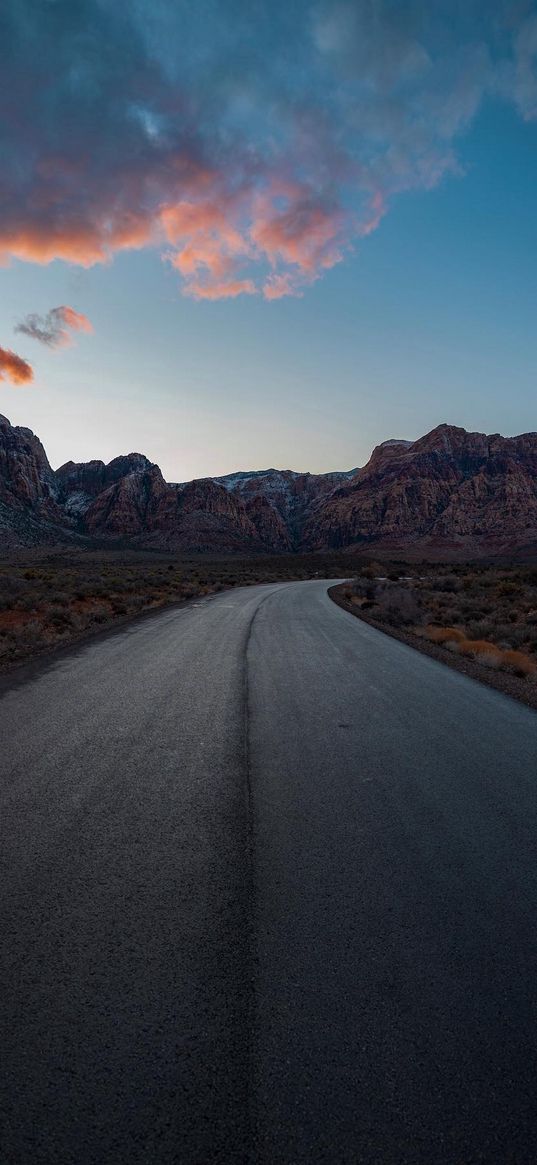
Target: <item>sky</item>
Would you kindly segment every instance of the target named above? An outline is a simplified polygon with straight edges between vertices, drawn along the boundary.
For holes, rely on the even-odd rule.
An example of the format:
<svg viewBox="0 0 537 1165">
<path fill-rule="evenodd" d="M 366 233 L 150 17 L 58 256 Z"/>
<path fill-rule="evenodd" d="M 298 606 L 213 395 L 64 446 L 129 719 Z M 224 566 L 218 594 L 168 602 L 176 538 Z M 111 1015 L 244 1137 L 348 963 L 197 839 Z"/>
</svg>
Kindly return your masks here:
<svg viewBox="0 0 537 1165">
<path fill-rule="evenodd" d="M 265 0 L 138 0 L 122 6 L 110 0 L 3 0 L 0 13 L 3 72 L 0 96 L 0 413 L 40 435 L 52 465 L 143 451 L 171 481 L 272 466 L 317 472 L 362 466 L 377 443 L 395 437 L 414 439 L 441 422 L 508 435 L 535 429 L 537 330 L 537 5 L 523 0 L 293 0 L 283 5 Z"/>
</svg>

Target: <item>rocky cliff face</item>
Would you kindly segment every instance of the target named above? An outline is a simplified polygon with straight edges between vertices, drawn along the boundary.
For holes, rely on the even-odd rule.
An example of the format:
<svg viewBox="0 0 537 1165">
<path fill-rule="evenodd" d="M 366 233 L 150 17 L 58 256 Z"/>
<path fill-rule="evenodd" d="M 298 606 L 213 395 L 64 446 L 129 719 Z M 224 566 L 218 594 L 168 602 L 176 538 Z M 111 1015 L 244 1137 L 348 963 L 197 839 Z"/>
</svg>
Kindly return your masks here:
<svg viewBox="0 0 537 1165">
<path fill-rule="evenodd" d="M 300 549 L 304 529 L 313 505 L 329 495 L 337 486 L 353 477 L 357 470 L 320 474 L 300 473 L 294 471 L 269 469 L 250 473 L 239 473 L 215 479 L 233 494 L 250 505 L 255 499 L 263 499 L 281 519 L 281 537 L 284 531 L 285 550 Z"/>
<path fill-rule="evenodd" d="M 54 472 L 49 465 L 43 446 L 30 430 L 13 427 L 4 417 L 0 423 L 0 529 L 9 545 L 68 540 L 75 536 L 130 542 L 134 544 L 196 552 L 289 552 L 300 545 L 302 527 L 313 501 L 331 492 L 334 485 L 348 476 L 343 474 L 314 475 L 274 470 L 219 479 L 202 479 L 180 485 L 166 484 L 158 467 L 138 452 L 115 458 L 109 465 L 97 460 L 84 463 L 67 462 Z"/>
<path fill-rule="evenodd" d="M 285 529 L 274 510 L 262 498 L 256 498 L 253 504 L 245 504 L 211 479 L 202 479 L 181 485 L 170 485 L 165 482 L 158 467 L 153 465 L 127 474 L 98 494 L 84 513 L 83 524 L 87 533 L 93 536 L 110 536 L 157 548 L 195 552 L 219 551 L 223 553 L 286 549 L 288 545 Z"/>
<path fill-rule="evenodd" d="M 0 416 L 0 530 L 3 534 L 3 543 L 10 546 L 23 545 L 32 545 L 39 541 L 46 543 L 56 540 L 55 525 L 63 521 L 63 511 L 57 500 L 58 490 L 55 475 L 51 468 L 42 444 L 29 429 L 11 425 L 7 418 Z"/>
<path fill-rule="evenodd" d="M 7 418 L 0 416 L 0 498 L 13 506 L 26 506 L 46 504 L 54 505 L 57 492 L 55 475 L 50 466 L 44 449 L 41 443 L 30 430 L 19 426 L 11 426 Z"/>
<path fill-rule="evenodd" d="M 256 494 L 245 500 L 244 505 L 245 511 L 256 531 L 257 537 L 264 550 L 283 553 L 292 551 L 293 547 L 292 537 L 289 529 L 279 512 L 265 496 Z"/>
<path fill-rule="evenodd" d="M 57 484 L 59 501 L 73 518 L 85 513 L 93 501 L 100 493 L 129 475 L 153 469 L 153 465 L 144 455 L 133 453 L 123 456 L 119 456 L 107 464 L 99 460 L 82 463 L 67 462 L 58 469 L 55 474 Z"/>
<path fill-rule="evenodd" d="M 110 536 L 120 539 L 138 536 L 149 528 L 151 515 L 168 489 L 159 468 L 148 463 L 148 467 L 141 467 L 138 471 L 128 472 L 97 493 L 93 500 L 83 514 L 83 527 L 88 534 Z"/>
<path fill-rule="evenodd" d="M 414 443 L 389 442 L 375 450 L 369 462 L 351 482 L 336 489 L 330 497 L 315 509 L 305 530 L 304 541 L 311 549 L 343 547 L 376 547 L 399 552 L 417 546 L 425 553 L 433 552 L 466 555 L 512 552 L 537 547 L 537 433 L 512 438 L 468 432 L 455 426 L 442 425 Z"/>
<path fill-rule="evenodd" d="M 29 429 L 12 426 L 0 417 L 0 532 L 4 546 L 35 545 L 79 538 L 194 553 L 286 553 L 293 550 L 366 549 L 387 553 L 466 557 L 493 554 L 537 554 L 537 433 L 512 438 L 474 433 L 443 424 L 416 442 L 388 441 L 377 447 L 363 470 L 319 475 L 273 470 L 245 473 L 175 485 L 164 482 L 160 469 L 141 454 L 132 453 L 109 462 L 67 463 L 54 473 L 41 444 Z"/>
<path fill-rule="evenodd" d="M 166 543 L 168 547 L 180 548 L 194 552 L 205 552 L 213 550 L 224 553 L 242 551 L 249 546 L 257 543 L 256 531 L 242 507 L 237 505 L 224 489 L 209 479 L 202 479 L 180 486 L 170 486 L 151 517 L 150 528 L 151 545 Z"/>
</svg>

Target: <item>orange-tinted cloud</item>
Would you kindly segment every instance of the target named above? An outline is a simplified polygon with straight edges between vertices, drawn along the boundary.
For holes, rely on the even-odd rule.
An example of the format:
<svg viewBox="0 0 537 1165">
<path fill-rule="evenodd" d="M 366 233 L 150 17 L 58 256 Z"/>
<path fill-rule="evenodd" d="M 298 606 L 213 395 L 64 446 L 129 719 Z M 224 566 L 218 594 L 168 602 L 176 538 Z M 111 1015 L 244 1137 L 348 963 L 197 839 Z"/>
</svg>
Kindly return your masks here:
<svg viewBox="0 0 537 1165">
<path fill-rule="evenodd" d="M 16 326 L 15 331 L 22 333 L 52 348 L 67 347 L 72 341 L 72 333 L 81 331 L 90 334 L 93 330 L 90 320 L 86 316 L 67 305 L 62 305 L 52 309 L 44 315 L 34 313 L 30 314 Z"/>
<path fill-rule="evenodd" d="M 184 200 L 161 211 L 161 222 L 167 239 L 175 248 L 167 257 L 183 277 L 185 293 L 196 299 L 211 299 L 235 297 L 240 294 L 255 294 L 256 288 L 253 279 L 240 276 L 242 264 L 254 257 L 252 247 L 245 236 L 241 216 L 243 199 L 218 199 L 214 197 L 197 203 L 190 200 Z"/>
<path fill-rule="evenodd" d="M 219 200 L 213 197 L 199 203 L 184 200 L 161 211 L 161 223 L 167 239 L 174 247 L 167 257 L 183 277 L 185 293 L 195 298 L 213 299 L 262 292 L 267 299 L 301 294 L 299 287 L 315 279 L 321 271 L 336 264 L 343 255 L 345 214 L 337 208 L 325 205 L 321 197 L 303 185 L 274 179 L 262 193 L 255 186 Z M 257 280 L 249 273 L 260 270 Z M 268 263 L 271 274 L 265 274 Z"/>
<path fill-rule="evenodd" d="M 194 280 L 188 283 L 188 293 L 193 299 L 219 300 L 217 299 L 235 298 L 241 294 L 255 295 L 257 291 L 255 282 L 248 280 L 231 280 L 219 282 L 208 280 L 198 283 Z"/>
<path fill-rule="evenodd" d="M 17 224 L 15 230 L 3 229 L 0 223 L 0 265 L 6 266 L 12 257 L 44 266 L 57 259 L 87 268 L 110 260 L 119 251 L 140 249 L 151 243 L 152 229 L 152 220 L 146 221 L 140 216 L 130 216 L 117 222 L 107 220 L 90 223 L 50 222 L 44 214 L 42 221 L 29 224 Z"/>
<path fill-rule="evenodd" d="M 33 381 L 33 370 L 30 364 L 11 350 L 0 348 L 0 380 L 5 380 L 15 385 L 19 385 L 29 383 Z"/>
<path fill-rule="evenodd" d="M 84 314 L 79 312 L 67 305 L 54 310 L 61 312 L 65 323 L 67 327 L 74 331 L 82 331 L 86 333 L 93 333 L 93 328 L 91 322 Z"/>
<path fill-rule="evenodd" d="M 343 211 L 337 206 L 325 206 L 315 193 L 301 187 L 289 187 L 281 207 L 282 198 L 277 188 L 273 195 L 262 196 L 258 201 L 255 220 L 252 225 L 250 233 L 254 244 L 273 266 L 280 263 L 297 268 L 306 276 L 312 276 L 319 270 L 334 266 L 342 258 L 342 244 L 344 217 Z"/>
</svg>

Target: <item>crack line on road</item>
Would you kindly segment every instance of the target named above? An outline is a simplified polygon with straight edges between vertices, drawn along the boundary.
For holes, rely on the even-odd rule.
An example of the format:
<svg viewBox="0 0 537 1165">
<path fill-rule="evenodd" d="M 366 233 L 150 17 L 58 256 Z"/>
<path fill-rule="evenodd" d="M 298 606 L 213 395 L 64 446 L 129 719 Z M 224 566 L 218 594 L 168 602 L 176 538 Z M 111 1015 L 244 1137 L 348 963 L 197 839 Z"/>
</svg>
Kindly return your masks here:
<svg viewBox="0 0 537 1165">
<path fill-rule="evenodd" d="M 257 1129 L 253 1109 L 253 1094 L 254 1066 L 253 1041 L 256 998 L 256 965 L 257 961 L 255 923 L 256 910 L 255 855 L 250 735 L 250 692 L 248 654 L 255 622 L 262 607 L 276 593 L 272 590 L 258 603 L 248 626 L 244 642 L 243 659 L 243 708 L 244 734 L 243 738 L 246 804 L 246 836 L 248 880 L 247 888 L 248 904 L 247 918 L 250 983 L 248 1002 L 247 1041 L 247 1057 L 249 1068 L 247 1079 L 247 1119 L 249 1134 L 249 1142 L 248 1165 L 253 1165 L 258 1159 L 256 1152 Z"/>
</svg>

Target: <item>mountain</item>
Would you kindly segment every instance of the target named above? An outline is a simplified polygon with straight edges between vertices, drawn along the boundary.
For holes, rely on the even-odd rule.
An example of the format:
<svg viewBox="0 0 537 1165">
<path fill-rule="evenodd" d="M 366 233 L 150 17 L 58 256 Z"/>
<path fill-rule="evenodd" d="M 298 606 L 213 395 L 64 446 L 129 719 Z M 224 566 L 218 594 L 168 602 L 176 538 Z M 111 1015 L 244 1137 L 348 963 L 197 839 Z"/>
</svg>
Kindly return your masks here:
<svg viewBox="0 0 537 1165">
<path fill-rule="evenodd" d="M 116 458 L 108 464 L 96 460 L 85 463 L 68 462 L 53 472 L 40 441 L 29 429 L 11 425 L 7 418 L 0 416 L 0 534 L 4 549 L 67 542 L 110 541 L 119 544 L 196 553 L 209 552 L 231 553 L 288 552 L 292 547 L 288 530 L 279 513 L 261 493 L 243 497 L 211 478 L 180 484 L 166 484 L 159 468 L 141 454 L 133 453 Z"/>
<path fill-rule="evenodd" d="M 343 548 L 377 548 L 395 553 L 417 548 L 424 554 L 467 556 L 537 551 L 537 432 L 511 438 L 467 432 L 461 428 L 442 424 L 415 442 L 387 442 L 375 449 L 368 464 L 349 482 L 339 487 L 313 512 L 304 532 L 304 546 L 310 549 Z"/>
<path fill-rule="evenodd" d="M 58 540 L 58 528 L 64 521 L 63 511 L 57 500 L 57 485 L 56 476 L 49 463 L 44 448 L 36 436 L 27 428 L 11 426 L 6 417 L 0 415 L 0 529 L 4 546 L 8 547 L 41 543 L 53 543 Z"/>
<path fill-rule="evenodd" d="M 0 420 L 0 528 L 5 546 L 34 545 L 77 540 L 110 540 L 135 546 L 200 553 L 290 552 L 299 545 L 303 525 L 312 503 L 350 475 L 343 473 L 315 475 L 273 470 L 174 484 L 166 483 L 159 468 L 138 452 L 119 457 L 107 464 L 98 460 L 82 463 L 68 462 L 53 472 L 41 443 L 29 430 L 11 425 L 5 417 Z"/>
<path fill-rule="evenodd" d="M 180 485 L 166 484 L 157 465 L 129 474 L 99 493 L 86 510 L 82 519 L 83 529 L 91 536 L 126 538 L 134 545 L 165 549 L 198 552 L 219 552 L 278 551 L 288 549 L 286 533 L 273 510 L 262 498 L 257 499 L 255 508 L 244 504 L 211 479 L 202 479 Z"/>
<path fill-rule="evenodd" d="M 328 496 L 336 486 L 350 479 L 356 474 L 357 470 L 345 471 L 335 471 L 317 475 L 286 470 L 269 469 L 258 471 L 237 473 L 213 479 L 249 505 L 255 498 L 263 498 L 278 515 L 287 533 L 288 549 L 298 550 L 301 546 L 304 528 L 315 504 L 321 499 Z"/>
<path fill-rule="evenodd" d="M 382 554 L 463 557 L 516 554 L 537 555 L 537 433 L 510 438 L 471 432 L 442 424 L 417 441 L 390 440 L 378 445 L 364 469 L 318 474 L 271 469 L 175 484 L 165 482 L 159 467 L 137 452 L 110 461 L 69 462 L 54 471 L 38 438 L 28 429 L 12 425 L 0 416 L 0 532 L 4 548 L 71 542 L 123 545 L 192 553 L 282 553 L 336 549 L 369 550 Z"/>
<path fill-rule="evenodd" d="M 128 476 L 156 468 L 145 456 L 134 453 L 115 458 L 108 464 L 98 460 L 82 463 L 67 462 L 58 469 L 55 475 L 58 491 L 58 498 L 68 514 L 76 516 L 87 511 L 92 502 L 100 493 Z"/>
</svg>

